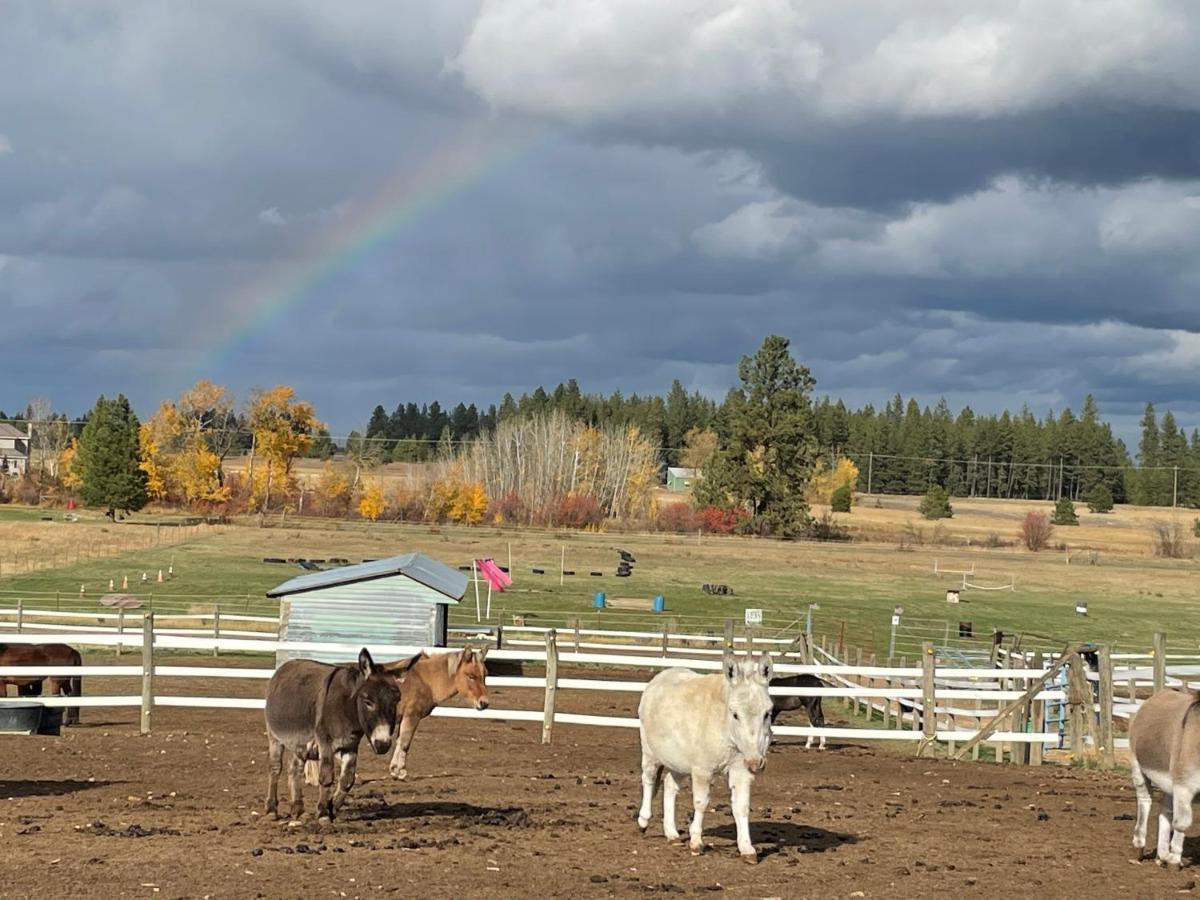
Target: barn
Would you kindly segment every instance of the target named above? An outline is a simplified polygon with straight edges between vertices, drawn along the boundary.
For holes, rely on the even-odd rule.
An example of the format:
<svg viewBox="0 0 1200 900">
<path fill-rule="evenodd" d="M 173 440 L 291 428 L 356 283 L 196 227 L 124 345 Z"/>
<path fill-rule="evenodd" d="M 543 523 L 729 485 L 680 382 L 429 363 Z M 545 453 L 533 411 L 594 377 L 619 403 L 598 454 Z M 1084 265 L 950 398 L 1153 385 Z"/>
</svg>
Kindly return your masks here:
<svg viewBox="0 0 1200 900">
<path fill-rule="evenodd" d="M 466 575 L 420 553 L 411 553 L 308 574 L 291 579 L 266 593 L 280 601 L 280 640 L 339 642 L 364 645 L 397 644 L 412 646 L 446 646 L 448 607 L 461 601 L 469 582 Z M 295 651 L 279 652 L 278 663 L 294 655 L 330 661 L 344 661 L 353 657 L 343 653 L 329 654 Z"/>
</svg>

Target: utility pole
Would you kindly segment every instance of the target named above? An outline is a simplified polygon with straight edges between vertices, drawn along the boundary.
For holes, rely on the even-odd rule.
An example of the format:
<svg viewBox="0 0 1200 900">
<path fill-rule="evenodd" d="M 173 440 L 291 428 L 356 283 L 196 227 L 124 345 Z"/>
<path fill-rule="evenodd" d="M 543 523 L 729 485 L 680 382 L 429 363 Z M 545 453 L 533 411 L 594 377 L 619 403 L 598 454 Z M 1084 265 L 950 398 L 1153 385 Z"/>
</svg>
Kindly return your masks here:
<svg viewBox="0 0 1200 900">
<path fill-rule="evenodd" d="M 1177 508 L 1178 480 L 1178 475 L 1179 467 L 1177 465 L 1173 467 L 1173 500 L 1172 504 L 1173 508 Z"/>
<path fill-rule="evenodd" d="M 868 475 L 868 488 L 867 493 L 869 496 L 872 492 L 873 462 L 873 451 L 869 452 Z"/>
</svg>

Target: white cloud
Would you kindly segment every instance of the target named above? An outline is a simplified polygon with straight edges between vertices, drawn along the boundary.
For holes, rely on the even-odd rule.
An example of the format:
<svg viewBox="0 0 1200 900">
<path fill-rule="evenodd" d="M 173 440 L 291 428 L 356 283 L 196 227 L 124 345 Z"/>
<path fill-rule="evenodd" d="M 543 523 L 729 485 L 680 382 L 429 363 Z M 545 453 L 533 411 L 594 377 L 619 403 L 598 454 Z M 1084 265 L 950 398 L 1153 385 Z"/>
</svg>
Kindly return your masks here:
<svg viewBox="0 0 1200 900">
<path fill-rule="evenodd" d="M 259 212 L 257 216 L 259 223 L 270 226 L 282 226 L 287 224 L 288 220 L 280 212 L 277 207 L 272 206 Z"/>
<path fill-rule="evenodd" d="M 821 118 L 889 114 L 900 116 L 999 115 L 1042 109 L 1072 98 L 1094 97 L 1157 104 L 1200 105 L 1200 59 L 1196 15 L 1188 0 L 1031 0 L 1001 4 L 980 0 L 926 0 L 884 5 L 866 0 L 816 0 L 802 4 L 775 0 L 612 0 L 604 4 L 587 0 L 486 0 L 454 65 L 470 88 L 493 105 L 575 122 L 612 123 L 631 118 L 660 132 L 679 122 L 696 123 L 721 112 L 775 134 L 797 133 Z"/>
<path fill-rule="evenodd" d="M 0 133 L 0 156 L 2 156 L 13 153 L 13 148 L 10 140 L 6 134 Z"/>
<path fill-rule="evenodd" d="M 1169 266 L 1183 276 L 1194 268 L 1194 248 L 1200 241 L 1200 183 L 1143 182 L 1116 188 L 1051 188 L 1012 176 L 996 180 L 987 189 L 943 203 L 915 204 L 893 216 L 819 207 L 782 198 L 745 204 L 721 220 L 698 227 L 692 234 L 695 245 L 709 257 L 748 260 L 794 258 L 804 267 L 838 275 L 912 276 L 967 279 L 1007 277 L 1047 279 L 1067 273 L 1093 271 L 1129 255 L 1174 260 Z"/>
</svg>

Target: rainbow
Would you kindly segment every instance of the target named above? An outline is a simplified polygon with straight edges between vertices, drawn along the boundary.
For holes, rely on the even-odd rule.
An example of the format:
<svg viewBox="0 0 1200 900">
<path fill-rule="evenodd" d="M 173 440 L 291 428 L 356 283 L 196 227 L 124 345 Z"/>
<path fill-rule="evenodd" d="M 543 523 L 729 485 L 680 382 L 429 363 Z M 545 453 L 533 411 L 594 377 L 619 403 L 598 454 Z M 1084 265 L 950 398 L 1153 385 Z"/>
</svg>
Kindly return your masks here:
<svg viewBox="0 0 1200 900">
<path fill-rule="evenodd" d="M 526 150 L 533 139 L 499 141 L 476 125 L 466 128 L 454 141 L 441 147 L 419 166 L 405 165 L 383 184 L 369 202 L 354 208 L 332 233 L 325 231 L 292 260 L 269 267 L 265 273 L 219 302 L 217 311 L 208 310 L 208 321 L 217 323 L 216 330 L 201 338 L 202 351 L 196 377 L 216 377 L 230 358 L 256 335 L 268 331 L 271 324 L 310 295 L 313 290 L 339 273 L 352 268 L 383 243 L 433 209 L 508 164 Z"/>
</svg>

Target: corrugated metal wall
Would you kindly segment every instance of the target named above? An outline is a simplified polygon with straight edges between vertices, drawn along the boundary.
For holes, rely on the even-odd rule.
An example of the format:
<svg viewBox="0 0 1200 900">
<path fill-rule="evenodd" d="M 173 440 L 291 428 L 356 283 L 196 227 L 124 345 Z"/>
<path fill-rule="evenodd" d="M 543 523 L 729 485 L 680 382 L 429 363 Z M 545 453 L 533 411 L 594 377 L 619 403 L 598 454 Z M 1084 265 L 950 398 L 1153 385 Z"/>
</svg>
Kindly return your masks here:
<svg viewBox="0 0 1200 900">
<path fill-rule="evenodd" d="M 416 646 L 444 644 L 445 596 L 403 575 L 330 587 L 288 596 L 281 599 L 280 639 L 294 641 L 333 641 L 363 644 L 399 644 Z M 277 662 L 296 656 L 332 662 L 352 661 L 354 655 L 301 652 L 289 653 L 279 652 Z"/>
</svg>

